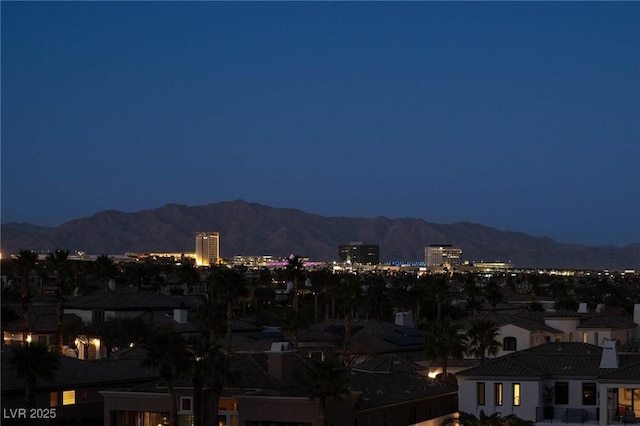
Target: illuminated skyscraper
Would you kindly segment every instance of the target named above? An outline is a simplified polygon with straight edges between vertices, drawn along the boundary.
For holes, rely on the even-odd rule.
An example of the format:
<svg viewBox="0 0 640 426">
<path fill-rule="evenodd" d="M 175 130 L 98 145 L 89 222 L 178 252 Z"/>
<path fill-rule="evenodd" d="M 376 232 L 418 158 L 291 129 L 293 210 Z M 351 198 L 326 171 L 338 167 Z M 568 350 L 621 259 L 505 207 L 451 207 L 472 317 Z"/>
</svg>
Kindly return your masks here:
<svg viewBox="0 0 640 426">
<path fill-rule="evenodd" d="M 462 248 L 457 247 L 453 247 L 450 245 L 431 245 L 425 248 L 425 262 L 427 267 L 434 266 L 441 266 L 447 264 L 450 266 L 459 266 L 462 262 Z"/>
<path fill-rule="evenodd" d="M 196 247 L 195 251 L 196 255 L 196 266 L 208 266 L 215 265 L 220 263 L 219 238 L 219 232 L 200 232 L 196 234 Z"/>
</svg>

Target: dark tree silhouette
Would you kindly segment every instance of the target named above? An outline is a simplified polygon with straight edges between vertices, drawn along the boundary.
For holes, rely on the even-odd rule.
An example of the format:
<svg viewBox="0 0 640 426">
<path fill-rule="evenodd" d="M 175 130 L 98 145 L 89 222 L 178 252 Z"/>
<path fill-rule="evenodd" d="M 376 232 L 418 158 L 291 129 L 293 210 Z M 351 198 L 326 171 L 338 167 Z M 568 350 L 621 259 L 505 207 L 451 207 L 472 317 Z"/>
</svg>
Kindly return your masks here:
<svg viewBox="0 0 640 426">
<path fill-rule="evenodd" d="M 346 395 L 350 393 L 347 387 L 347 376 L 346 369 L 340 365 L 337 361 L 331 358 L 328 358 L 323 361 L 317 360 L 312 360 L 311 367 L 302 380 L 305 391 L 308 397 L 313 401 L 317 399 L 319 403 L 319 426 L 326 426 L 326 416 L 327 402 L 329 399 L 340 400 Z"/>
<path fill-rule="evenodd" d="M 34 407 L 35 403 L 35 391 L 36 383 L 39 378 L 49 381 L 53 381 L 60 362 L 58 355 L 48 351 L 46 346 L 35 344 L 25 344 L 25 345 L 12 347 L 12 358 L 8 361 L 10 365 L 14 367 L 17 377 L 25 379 L 25 398 L 27 407 Z"/>
<path fill-rule="evenodd" d="M 15 265 L 21 281 L 21 301 L 23 324 L 22 342 L 25 344 L 30 330 L 29 317 L 30 295 L 29 280 L 29 276 L 32 270 L 35 268 L 37 260 L 37 255 L 29 250 L 20 250 L 18 256 L 15 260 Z"/>
</svg>

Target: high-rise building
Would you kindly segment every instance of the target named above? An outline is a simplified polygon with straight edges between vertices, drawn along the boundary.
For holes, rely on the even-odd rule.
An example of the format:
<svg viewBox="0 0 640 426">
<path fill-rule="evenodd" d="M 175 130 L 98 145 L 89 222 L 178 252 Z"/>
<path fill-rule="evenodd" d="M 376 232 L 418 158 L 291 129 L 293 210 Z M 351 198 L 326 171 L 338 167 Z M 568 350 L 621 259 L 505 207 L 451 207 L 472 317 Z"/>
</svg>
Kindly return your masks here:
<svg viewBox="0 0 640 426">
<path fill-rule="evenodd" d="M 457 247 L 453 247 L 450 245 L 431 245 L 425 248 L 425 261 L 426 267 L 441 266 L 446 264 L 450 266 L 460 266 L 462 263 L 462 248 Z"/>
<path fill-rule="evenodd" d="M 339 245 L 339 258 L 341 262 L 348 262 L 354 264 L 379 264 L 379 245 L 365 245 L 361 242 L 352 242 L 348 245 Z"/>
<path fill-rule="evenodd" d="M 196 255 L 196 266 L 208 266 L 215 265 L 220 263 L 219 236 L 219 232 L 213 231 L 215 232 L 200 232 L 196 233 L 196 247 L 195 251 Z"/>
</svg>

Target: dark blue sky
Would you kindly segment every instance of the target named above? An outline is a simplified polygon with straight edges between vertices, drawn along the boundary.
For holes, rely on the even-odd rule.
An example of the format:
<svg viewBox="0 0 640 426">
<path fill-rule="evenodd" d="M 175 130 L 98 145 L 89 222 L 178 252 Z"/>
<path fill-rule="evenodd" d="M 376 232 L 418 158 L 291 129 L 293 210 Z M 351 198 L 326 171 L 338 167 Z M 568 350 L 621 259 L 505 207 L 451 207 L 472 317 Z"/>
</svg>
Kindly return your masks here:
<svg viewBox="0 0 640 426">
<path fill-rule="evenodd" d="M 640 2 L 352 2 L 348 3 L 308 2 L 2 2 L 2 222 L 22 221 L 54 226 L 107 209 L 138 211 L 173 203 L 196 205 L 238 199 L 329 216 L 414 217 L 437 223 L 467 221 L 573 243 L 623 245 L 640 239 Z"/>
</svg>

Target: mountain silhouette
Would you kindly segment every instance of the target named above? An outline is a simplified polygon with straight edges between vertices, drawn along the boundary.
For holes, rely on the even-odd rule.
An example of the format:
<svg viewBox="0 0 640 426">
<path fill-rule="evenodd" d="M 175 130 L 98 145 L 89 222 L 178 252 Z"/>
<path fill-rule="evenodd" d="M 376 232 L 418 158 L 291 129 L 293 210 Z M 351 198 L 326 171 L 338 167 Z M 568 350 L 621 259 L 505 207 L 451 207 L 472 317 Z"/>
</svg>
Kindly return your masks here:
<svg viewBox="0 0 640 426">
<path fill-rule="evenodd" d="M 579 269 L 640 269 L 640 244 L 633 244 L 622 247 L 561 244 L 548 237 L 534 237 L 523 233 L 507 231 L 472 223 L 436 224 L 413 218 L 392 219 L 384 217 L 368 218 L 326 217 L 292 209 L 278 208 L 238 200 L 198 206 L 169 204 L 159 208 L 129 213 L 111 210 L 100 212 L 89 217 L 73 220 L 56 227 L 42 227 L 24 223 L 10 223 L 2 225 L 1 249 L 4 254 L 17 253 L 19 249 L 43 250 L 64 249 L 83 251 L 90 254 L 123 254 L 127 252 L 193 252 L 195 248 L 195 233 L 201 231 L 219 231 L 221 253 L 226 259 L 238 255 L 264 255 L 283 256 L 294 253 L 320 261 L 329 261 L 338 259 L 338 246 L 354 241 L 380 245 L 381 261 L 424 261 L 424 248 L 432 244 L 450 244 L 463 248 L 463 259 L 473 261 L 511 261 L 518 267 L 533 267 Z"/>
</svg>

